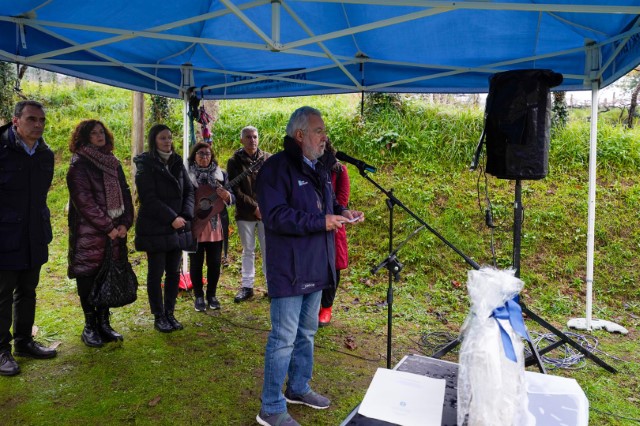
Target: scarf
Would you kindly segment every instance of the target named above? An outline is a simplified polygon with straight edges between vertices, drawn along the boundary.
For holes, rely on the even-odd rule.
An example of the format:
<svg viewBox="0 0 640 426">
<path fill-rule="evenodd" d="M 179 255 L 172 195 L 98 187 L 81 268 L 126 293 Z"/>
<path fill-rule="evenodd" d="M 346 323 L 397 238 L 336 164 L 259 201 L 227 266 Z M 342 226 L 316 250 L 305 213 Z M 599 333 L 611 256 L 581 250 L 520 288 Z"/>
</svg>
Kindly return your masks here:
<svg viewBox="0 0 640 426">
<path fill-rule="evenodd" d="M 115 219 L 123 214 L 125 209 L 118 175 L 118 171 L 120 164 L 119 160 L 111 153 L 106 153 L 99 150 L 90 145 L 80 146 L 76 151 L 76 154 L 87 159 L 94 165 L 103 172 L 103 180 L 107 209 L 107 214 L 111 219 Z"/>
<path fill-rule="evenodd" d="M 214 188 L 221 186 L 224 179 L 222 172 L 216 163 L 212 161 L 208 167 L 200 167 L 194 162 L 189 165 L 189 176 L 193 184 L 196 188 L 201 185 L 207 184 Z"/>
<path fill-rule="evenodd" d="M 172 154 L 172 151 L 168 152 L 168 153 L 160 151 L 161 150 L 156 150 L 156 151 L 162 162 L 166 165 L 168 162 L 168 161 Z"/>
</svg>

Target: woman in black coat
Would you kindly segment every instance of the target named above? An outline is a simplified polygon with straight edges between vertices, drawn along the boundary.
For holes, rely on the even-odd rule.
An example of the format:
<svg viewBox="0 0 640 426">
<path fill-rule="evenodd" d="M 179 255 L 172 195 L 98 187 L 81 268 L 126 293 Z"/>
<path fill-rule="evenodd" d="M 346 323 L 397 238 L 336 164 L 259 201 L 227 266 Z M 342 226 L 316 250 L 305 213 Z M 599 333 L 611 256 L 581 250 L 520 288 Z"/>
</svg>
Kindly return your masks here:
<svg viewBox="0 0 640 426">
<path fill-rule="evenodd" d="M 112 329 L 109 320 L 109 308 L 98 309 L 88 300 L 95 279 L 105 259 L 106 244 L 112 244 L 112 255 L 114 259 L 119 257 L 121 250 L 126 250 L 127 231 L 132 226 L 134 213 L 130 189 L 128 185 L 120 162 L 113 154 L 114 145 L 112 133 L 99 120 L 85 120 L 78 124 L 73 133 L 68 147 L 73 154 L 67 176 L 67 181 L 70 197 L 68 220 L 69 227 L 68 276 L 76 279 L 78 292 L 86 323 L 80 339 L 89 347 L 102 347 L 104 342 L 123 340 L 123 336 Z"/>
<path fill-rule="evenodd" d="M 154 327 L 160 332 L 169 332 L 182 329 L 182 324 L 175 319 L 174 311 L 178 290 L 180 267 L 183 251 L 194 246 L 190 223 L 193 218 L 194 204 L 194 192 L 181 157 L 174 151 L 171 132 L 167 126 L 159 124 L 151 128 L 148 135 L 148 151 L 135 157 L 134 161 L 137 169 L 135 178 L 140 204 L 136 225 L 135 246 L 137 250 L 146 252 L 148 261 L 147 290 L 151 311 L 154 316 Z M 161 283 L 165 273 L 164 296 Z"/>
</svg>

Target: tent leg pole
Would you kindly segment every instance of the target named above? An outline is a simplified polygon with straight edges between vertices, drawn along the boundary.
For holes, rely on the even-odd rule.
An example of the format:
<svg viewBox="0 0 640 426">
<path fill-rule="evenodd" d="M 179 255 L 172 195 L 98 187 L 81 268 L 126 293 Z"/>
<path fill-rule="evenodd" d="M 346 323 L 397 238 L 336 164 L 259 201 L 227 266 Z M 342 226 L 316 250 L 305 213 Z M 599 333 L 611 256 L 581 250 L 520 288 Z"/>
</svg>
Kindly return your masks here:
<svg viewBox="0 0 640 426">
<path fill-rule="evenodd" d="M 592 82 L 592 100 L 590 136 L 589 173 L 588 217 L 587 244 L 586 298 L 586 324 L 587 330 L 592 330 L 592 301 L 594 262 L 595 228 L 596 181 L 597 153 L 597 132 L 598 110 L 598 94 L 599 96 L 598 81 Z"/>
<path fill-rule="evenodd" d="M 183 162 L 186 168 L 188 168 L 189 143 L 190 139 L 189 130 L 190 126 L 189 109 L 189 92 L 186 87 L 183 91 L 183 124 L 182 151 Z M 182 274 L 185 275 L 189 272 L 188 257 L 185 252 L 183 252 L 182 259 Z"/>
<path fill-rule="evenodd" d="M 593 307 L 593 281 L 594 277 L 595 237 L 596 193 L 597 179 L 596 180 L 597 164 L 597 133 L 598 111 L 599 81 L 595 79 L 592 82 L 591 117 L 590 136 L 589 169 L 588 210 L 587 251 L 586 278 L 585 277 L 586 291 L 586 314 L 584 319 L 579 318 L 575 318 L 568 321 L 567 325 L 572 328 L 590 330 L 604 328 L 608 331 L 626 334 L 628 331 L 623 327 L 610 321 L 598 319 L 594 321 L 592 317 Z"/>
</svg>

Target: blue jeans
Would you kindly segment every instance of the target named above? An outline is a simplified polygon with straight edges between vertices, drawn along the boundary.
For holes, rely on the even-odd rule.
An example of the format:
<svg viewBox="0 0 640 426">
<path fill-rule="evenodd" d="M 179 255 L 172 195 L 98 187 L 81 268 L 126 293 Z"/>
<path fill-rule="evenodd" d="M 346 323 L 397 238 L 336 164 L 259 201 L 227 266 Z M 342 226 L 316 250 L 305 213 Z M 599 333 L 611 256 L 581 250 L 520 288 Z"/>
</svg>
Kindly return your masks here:
<svg viewBox="0 0 640 426">
<path fill-rule="evenodd" d="M 268 415 L 279 413 L 287 411 L 286 404 L 282 389 L 286 377 L 288 376 L 287 387 L 293 394 L 305 394 L 311 390 L 308 383 L 312 377 L 313 363 L 314 337 L 318 327 L 318 314 L 322 291 L 317 291 L 310 294 L 298 296 L 277 298 L 271 299 L 270 313 L 272 326 L 267 342 L 265 354 L 264 383 L 262 393 L 262 411 Z"/>
</svg>

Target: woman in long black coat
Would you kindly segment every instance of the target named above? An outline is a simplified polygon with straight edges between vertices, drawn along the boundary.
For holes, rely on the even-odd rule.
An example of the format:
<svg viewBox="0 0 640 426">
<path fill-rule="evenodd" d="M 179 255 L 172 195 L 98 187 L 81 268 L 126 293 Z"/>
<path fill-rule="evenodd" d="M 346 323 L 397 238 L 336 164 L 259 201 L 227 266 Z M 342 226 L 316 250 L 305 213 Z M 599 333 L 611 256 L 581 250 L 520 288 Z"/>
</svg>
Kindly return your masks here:
<svg viewBox="0 0 640 426">
<path fill-rule="evenodd" d="M 148 151 L 136 156 L 134 160 L 137 169 L 135 178 L 140 204 L 136 225 L 135 246 L 137 250 L 146 252 L 148 261 L 147 290 L 151 311 L 154 316 L 154 327 L 160 332 L 169 332 L 182 329 L 182 324 L 173 316 L 178 292 L 179 274 L 183 250 L 190 249 L 195 246 L 191 231 L 191 223 L 194 211 L 194 191 L 181 157 L 174 150 L 171 131 L 167 126 L 159 124 L 151 128 L 148 135 Z M 163 274 L 165 274 L 164 293 L 161 285 Z"/>
<path fill-rule="evenodd" d="M 68 277 L 76 279 L 78 292 L 85 319 L 85 326 L 80 339 L 88 346 L 98 347 L 109 341 L 123 340 L 123 336 L 112 329 L 109 320 L 109 308 L 98 309 L 89 302 L 89 295 L 95 279 L 105 258 L 106 244 L 112 244 L 112 255 L 115 260 L 120 254 L 120 250 L 126 250 L 127 230 L 132 226 L 134 213 L 130 189 L 128 185 L 120 162 L 113 154 L 114 145 L 113 136 L 103 123 L 97 120 L 85 120 L 78 124 L 71 137 L 69 148 L 73 154 L 67 176 L 67 181 L 70 197 L 68 220 L 69 228 Z"/>
</svg>

